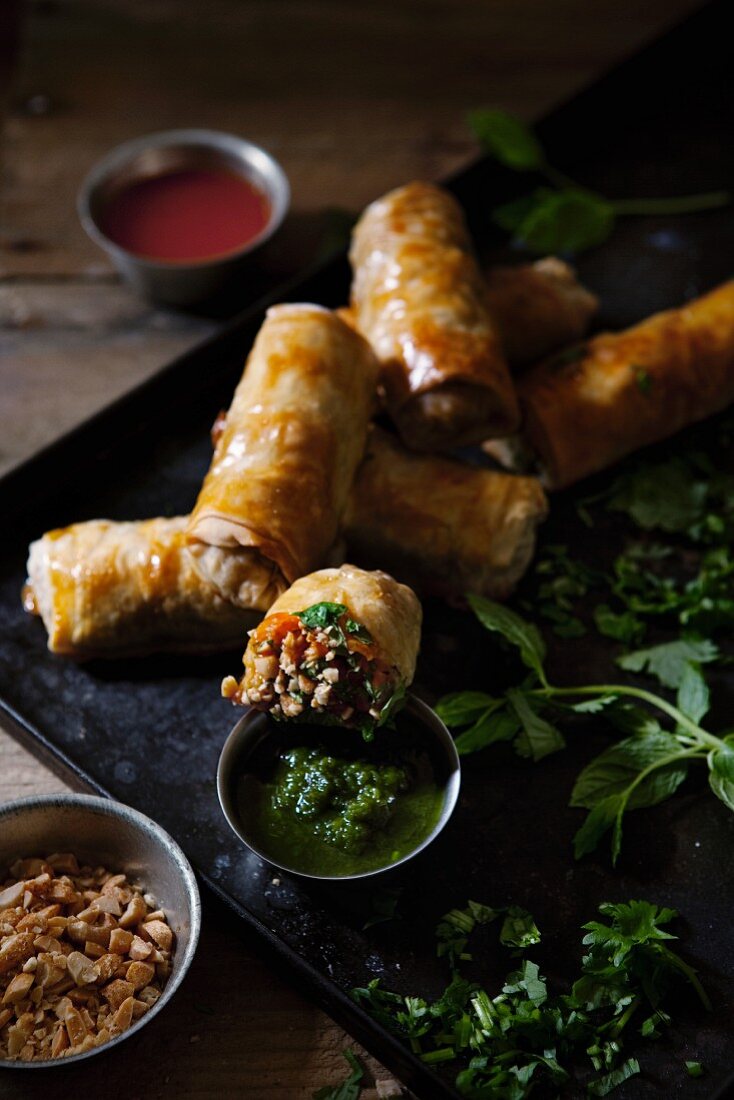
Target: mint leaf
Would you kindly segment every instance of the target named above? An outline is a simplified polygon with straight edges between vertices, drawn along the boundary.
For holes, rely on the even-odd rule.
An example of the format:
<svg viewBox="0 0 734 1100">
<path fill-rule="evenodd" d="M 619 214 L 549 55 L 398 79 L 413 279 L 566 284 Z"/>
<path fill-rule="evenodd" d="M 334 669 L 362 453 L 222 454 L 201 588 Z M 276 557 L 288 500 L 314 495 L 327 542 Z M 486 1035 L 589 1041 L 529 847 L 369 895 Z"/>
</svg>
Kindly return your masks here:
<svg viewBox="0 0 734 1100">
<path fill-rule="evenodd" d="M 492 108 L 472 110 L 468 116 L 469 125 L 485 151 L 507 167 L 521 171 L 540 170 L 545 162 L 545 156 L 541 145 L 532 130 L 515 117 L 500 109 Z"/>
<path fill-rule="evenodd" d="M 539 188 L 533 193 L 532 201 L 521 208 L 517 202 L 498 208 L 493 216 L 496 223 L 506 229 L 511 229 L 518 241 L 540 255 L 581 252 L 601 243 L 611 234 L 615 218 L 613 206 L 602 197 L 581 189 L 552 190 L 548 188 Z"/>
<path fill-rule="evenodd" d="M 516 741 L 516 749 L 520 755 L 532 758 L 535 762 L 565 747 L 566 742 L 560 731 L 537 713 L 524 694 L 520 690 L 512 689 L 507 692 L 508 703 L 519 719 L 522 729 Z"/>
<path fill-rule="evenodd" d="M 455 745 L 460 755 L 466 755 L 486 747 L 495 742 L 511 740 L 520 732 L 521 723 L 515 712 L 505 708 L 488 712 L 472 726 L 460 734 L 455 740 Z"/>
<path fill-rule="evenodd" d="M 505 606 L 477 595 L 469 595 L 467 599 L 476 616 L 486 629 L 498 633 L 519 650 L 523 663 L 535 672 L 541 681 L 545 683 L 544 664 L 546 649 L 541 634 L 536 627 Z"/>
<path fill-rule="evenodd" d="M 448 727 L 459 726 L 475 722 L 491 710 L 502 704 L 503 700 L 498 700 L 484 692 L 474 691 L 466 691 L 449 694 L 441 698 L 434 708 L 436 713 Z"/>
<path fill-rule="evenodd" d="M 574 840 L 574 855 L 577 860 L 594 851 L 598 846 L 603 836 L 615 823 L 618 813 L 622 806 L 622 800 L 621 795 L 614 794 L 607 797 L 596 803 L 575 835 Z"/>
<path fill-rule="evenodd" d="M 621 668 L 633 672 L 645 672 L 656 677 L 665 687 L 678 688 L 681 684 L 686 667 L 691 664 L 700 664 L 712 662 L 719 656 L 719 650 L 713 641 L 693 636 L 643 649 L 637 650 L 617 658 L 617 663 Z"/>
<path fill-rule="evenodd" d="M 709 784 L 712 791 L 730 810 L 734 811 L 734 748 L 727 744 L 723 747 L 710 753 L 708 757 L 709 773 Z"/>
<path fill-rule="evenodd" d="M 572 792 L 569 804 L 573 807 L 593 808 L 611 796 L 622 795 L 641 771 L 659 761 L 664 761 L 684 751 L 677 740 L 671 734 L 662 731 L 626 739 L 614 744 L 593 760 L 578 776 Z M 654 805 L 670 797 L 687 776 L 687 759 L 680 759 L 660 766 L 635 787 L 627 803 L 627 808 L 632 809 Z"/>
<path fill-rule="evenodd" d="M 699 723 L 709 710 L 710 704 L 710 695 L 708 687 L 698 664 L 687 663 L 684 668 L 679 685 L 676 704 L 679 710 L 693 721 Z"/>
</svg>

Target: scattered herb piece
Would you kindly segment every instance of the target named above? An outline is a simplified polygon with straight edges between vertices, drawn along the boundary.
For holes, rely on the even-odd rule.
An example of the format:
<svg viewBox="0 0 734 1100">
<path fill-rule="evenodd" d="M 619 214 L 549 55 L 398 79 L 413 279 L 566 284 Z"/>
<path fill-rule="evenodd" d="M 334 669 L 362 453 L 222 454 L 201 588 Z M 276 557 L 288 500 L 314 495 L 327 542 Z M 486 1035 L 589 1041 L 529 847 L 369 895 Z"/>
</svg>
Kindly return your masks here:
<svg viewBox="0 0 734 1100">
<path fill-rule="evenodd" d="M 355 1055 L 350 1050 L 345 1050 L 341 1053 L 351 1068 L 351 1072 L 345 1080 L 336 1086 L 325 1086 L 313 1093 L 313 1100 L 358 1100 L 362 1090 L 362 1081 L 364 1077 L 364 1069 Z"/>
<path fill-rule="evenodd" d="M 397 917 L 396 911 L 402 890 L 402 887 L 375 887 L 370 894 L 370 901 L 371 913 L 367 920 L 362 926 L 362 930 L 365 931 L 378 924 L 387 922 Z"/>
<path fill-rule="evenodd" d="M 661 1005 L 675 985 L 690 984 L 707 1010 L 711 1005 L 694 970 L 668 945 L 675 937 L 667 929 L 677 912 L 635 899 L 623 904 L 605 903 L 598 908 L 601 919 L 585 923 L 580 976 L 566 994 L 553 992 L 534 960 L 523 957 L 494 993 L 457 973 L 457 962 L 473 958 L 466 948 L 473 929 L 505 912 L 499 943 L 511 947 L 531 947 L 541 939 L 532 915 L 514 906 L 500 911 L 474 902 L 445 914 L 436 930 L 439 954 L 448 958 L 453 971 L 452 980 L 437 1000 L 401 995 L 383 989 L 379 978 L 352 992 L 352 997 L 388 1030 L 404 1039 L 425 1064 L 459 1063 L 456 1086 L 461 1095 L 478 1100 L 522 1100 L 543 1083 L 560 1088 L 568 1084 L 584 1086 L 588 1096 L 604 1096 L 641 1070 L 636 1057 L 624 1057 L 625 1030 L 633 1019 L 646 1015 L 635 1033 L 645 1039 L 656 1039 L 672 1021 Z"/>
<path fill-rule="evenodd" d="M 693 1078 L 699 1078 L 703 1076 L 705 1072 L 703 1065 L 700 1062 L 687 1060 L 685 1063 L 688 1075 Z"/>
<path fill-rule="evenodd" d="M 515 171 L 533 172 L 544 177 L 550 186 L 537 187 L 529 194 L 497 208 L 492 216 L 498 225 L 514 235 L 519 242 L 537 253 L 579 252 L 599 244 L 609 237 L 619 216 L 642 215 L 672 215 L 698 212 L 728 205 L 732 198 L 727 191 L 719 191 L 689 196 L 612 200 L 574 182 L 550 164 L 542 145 L 532 129 L 510 114 L 495 108 L 473 110 L 468 117 L 470 127 L 484 149 L 503 165 Z M 645 393 L 647 383 L 640 373 L 638 384 Z"/>
</svg>

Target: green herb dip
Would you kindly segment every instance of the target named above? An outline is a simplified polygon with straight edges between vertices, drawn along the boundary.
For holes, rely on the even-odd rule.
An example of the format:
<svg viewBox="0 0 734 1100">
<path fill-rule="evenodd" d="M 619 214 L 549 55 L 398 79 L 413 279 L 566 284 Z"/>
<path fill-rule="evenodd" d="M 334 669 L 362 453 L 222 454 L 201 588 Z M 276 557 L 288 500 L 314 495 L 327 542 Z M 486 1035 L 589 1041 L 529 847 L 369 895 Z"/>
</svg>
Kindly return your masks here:
<svg viewBox="0 0 734 1100">
<path fill-rule="evenodd" d="M 345 876 L 389 866 L 416 849 L 434 828 L 442 810 L 444 795 L 428 754 L 415 746 L 412 738 L 396 740 L 394 730 L 388 749 L 382 740 L 368 748 L 359 743 L 355 753 L 340 748 L 333 737 L 328 749 L 325 744 L 327 730 L 321 730 L 310 744 L 281 745 L 274 762 L 272 757 L 267 768 L 242 775 L 238 790 L 240 812 L 249 838 L 261 852 L 276 862 L 307 874 Z"/>
</svg>

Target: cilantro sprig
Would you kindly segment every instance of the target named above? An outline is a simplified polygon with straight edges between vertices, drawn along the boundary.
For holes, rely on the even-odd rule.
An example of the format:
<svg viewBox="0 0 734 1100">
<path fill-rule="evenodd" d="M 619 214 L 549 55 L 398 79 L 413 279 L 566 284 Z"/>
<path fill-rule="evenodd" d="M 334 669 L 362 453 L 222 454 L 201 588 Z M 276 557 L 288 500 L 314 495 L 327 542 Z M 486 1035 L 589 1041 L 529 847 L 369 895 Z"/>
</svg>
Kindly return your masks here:
<svg viewBox="0 0 734 1100">
<path fill-rule="evenodd" d="M 536 761 L 566 746 L 564 737 L 557 725 L 558 717 L 570 712 L 600 715 L 623 728 L 629 735 L 600 754 L 581 772 L 572 791 L 570 805 L 588 810 L 588 816 L 576 835 L 574 845 L 577 859 L 595 849 L 603 837 L 610 831 L 612 859 L 615 864 L 621 851 L 624 816 L 628 811 L 657 804 L 671 796 L 687 776 L 690 763 L 697 761 L 707 764 L 710 788 L 715 796 L 734 812 L 734 733 L 717 736 L 699 725 L 709 709 L 709 693 L 699 665 L 712 655 L 702 642 L 698 649 L 681 649 L 681 643 L 673 643 L 635 655 L 634 670 L 651 665 L 678 690 L 675 703 L 646 689 L 630 684 L 607 684 L 560 686 L 550 683 L 545 668 L 546 647 L 538 628 L 508 608 L 478 596 L 469 596 L 469 604 L 481 623 L 516 649 L 526 672 L 521 682 L 497 697 L 481 692 L 454 693 L 440 700 L 435 710 L 448 726 L 462 730 L 456 738 L 457 750 L 464 755 L 501 740 L 513 741 L 517 752 Z"/>
<path fill-rule="evenodd" d="M 467 948 L 473 931 L 505 914 L 499 937 L 501 946 L 532 948 L 542 939 L 532 916 L 518 907 L 494 908 L 473 901 L 444 915 L 436 928 L 437 954 L 449 960 L 452 980 L 436 1000 L 400 995 L 383 988 L 379 978 L 352 991 L 352 997 L 386 1028 L 406 1041 L 426 1064 L 458 1063 L 456 1087 L 464 1097 L 522 1100 L 541 1082 L 560 1087 L 574 1083 L 583 1087 L 587 1096 L 605 1096 L 624 1081 L 641 1072 L 637 1057 L 625 1056 L 625 1038 L 633 1032 L 636 1044 L 659 1038 L 672 1020 L 662 1006 L 675 986 L 688 983 L 708 1011 L 712 1006 L 695 970 L 669 946 L 676 937 L 667 929 L 678 913 L 640 899 L 622 903 L 605 903 L 598 907 L 601 919 L 585 923 L 580 975 L 565 994 L 553 991 L 534 960 L 523 956 L 495 990 L 461 975 L 458 964 L 473 959 Z M 703 1072 L 698 1063 L 686 1063 L 687 1072 L 694 1076 Z"/>
<path fill-rule="evenodd" d="M 602 243 L 611 234 L 617 218 L 623 216 L 673 215 L 693 213 L 719 208 L 732 202 L 730 193 L 723 190 L 693 195 L 658 198 L 611 199 L 576 182 L 554 167 L 533 130 L 515 117 L 500 109 L 486 108 L 471 111 L 467 121 L 483 149 L 506 167 L 519 172 L 531 172 L 544 177 L 546 183 L 521 198 L 498 207 L 494 212 L 494 221 L 530 250 L 540 254 L 563 252 L 578 253 Z"/>
</svg>

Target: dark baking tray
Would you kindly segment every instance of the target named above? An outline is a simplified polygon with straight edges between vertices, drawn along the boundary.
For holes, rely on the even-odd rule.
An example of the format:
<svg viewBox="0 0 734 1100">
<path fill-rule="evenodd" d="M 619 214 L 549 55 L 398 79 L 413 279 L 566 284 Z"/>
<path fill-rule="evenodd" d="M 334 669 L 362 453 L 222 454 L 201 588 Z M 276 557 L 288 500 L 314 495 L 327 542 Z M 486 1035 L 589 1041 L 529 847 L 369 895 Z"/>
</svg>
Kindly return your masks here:
<svg viewBox="0 0 734 1100">
<path fill-rule="evenodd" d="M 4 531 L 0 564 L 0 695 L 4 713 L 30 748 L 86 785 L 147 811 L 176 836 L 210 888 L 233 908 L 257 946 L 423 1098 L 453 1097 L 452 1074 L 428 1068 L 352 1004 L 346 991 L 375 976 L 403 992 L 436 991 L 445 981 L 433 947 L 433 927 L 444 910 L 471 897 L 499 905 L 511 900 L 530 909 L 547 934 L 538 957 L 551 979 L 562 981 L 578 968 L 579 927 L 601 901 L 643 896 L 681 909 L 686 919 L 685 950 L 700 966 L 717 1008 L 709 1018 L 683 1008 L 679 1032 L 644 1049 L 644 1074 L 615 1093 L 621 1097 L 710 1096 L 734 1066 L 734 954 L 732 948 L 734 817 L 702 792 L 703 776 L 692 780 L 672 802 L 631 816 L 620 869 L 612 874 L 605 853 L 574 865 L 569 846 L 580 816 L 566 807 L 570 785 L 581 764 L 606 742 L 594 724 L 566 750 L 535 768 L 497 750 L 467 760 L 459 810 L 438 843 L 398 877 L 403 918 L 362 931 L 369 912 L 369 893 L 359 888 L 305 889 L 241 850 L 219 811 L 214 782 L 216 760 L 236 715 L 217 695 L 221 674 L 238 668 L 239 654 L 203 659 L 176 657 L 79 666 L 48 654 L 41 624 L 22 613 L 19 597 L 28 541 L 48 528 L 100 515 L 119 519 L 185 512 L 191 507 L 210 458 L 208 428 L 217 410 L 226 405 L 267 303 L 261 301 L 208 341 L 3 479 L 0 492 Z M 730 41 L 727 5 L 716 2 L 548 117 L 539 128 L 558 166 L 590 186 L 615 196 L 669 194 L 719 188 L 734 178 Z M 727 210 L 680 219 L 627 219 L 605 245 L 582 259 L 581 275 L 602 296 L 602 325 L 618 326 L 696 294 L 731 274 L 734 216 Z M 430 700 L 443 691 L 495 682 L 503 676 L 490 643 L 468 617 L 439 606 L 428 606 L 417 690 Z M 499 245 L 489 217 L 493 205 L 526 189 L 527 181 L 482 160 L 451 181 L 483 250 Z M 558 497 L 543 539 L 583 544 L 587 552 L 605 560 L 621 535 L 621 526 L 606 522 L 590 532 L 579 523 L 567 497 Z M 349 274 L 342 254 L 279 292 L 277 299 L 312 300 L 334 307 L 346 300 Z M 611 650 L 592 634 L 581 643 L 557 643 L 552 654 L 560 676 L 569 660 L 577 678 L 610 670 Z M 507 962 L 487 938 L 483 975 L 491 983 L 504 974 Z M 734 692 L 734 674 L 716 681 L 720 721 Z M 703 1080 L 687 1079 L 682 1062 L 687 1056 L 704 1062 L 709 1072 Z"/>
</svg>

